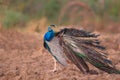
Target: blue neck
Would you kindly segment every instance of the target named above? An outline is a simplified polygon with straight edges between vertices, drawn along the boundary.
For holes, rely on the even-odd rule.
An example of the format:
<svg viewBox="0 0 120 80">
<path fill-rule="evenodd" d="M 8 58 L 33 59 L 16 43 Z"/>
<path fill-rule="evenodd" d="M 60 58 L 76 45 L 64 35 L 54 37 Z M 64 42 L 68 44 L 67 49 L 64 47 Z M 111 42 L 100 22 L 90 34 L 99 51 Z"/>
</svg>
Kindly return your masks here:
<svg viewBox="0 0 120 80">
<path fill-rule="evenodd" d="M 54 38 L 55 34 L 55 32 L 50 28 L 48 28 L 48 32 L 46 32 L 44 36 L 44 40 L 49 41 L 50 41 Z"/>
</svg>

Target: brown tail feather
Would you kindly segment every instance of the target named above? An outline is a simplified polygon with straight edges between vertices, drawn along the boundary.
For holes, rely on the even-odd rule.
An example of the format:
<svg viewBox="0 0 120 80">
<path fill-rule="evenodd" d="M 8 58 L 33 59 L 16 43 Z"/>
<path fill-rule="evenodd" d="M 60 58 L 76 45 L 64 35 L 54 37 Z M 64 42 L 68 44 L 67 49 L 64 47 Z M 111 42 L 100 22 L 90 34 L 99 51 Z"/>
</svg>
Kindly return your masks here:
<svg viewBox="0 0 120 80">
<path fill-rule="evenodd" d="M 67 45 L 64 44 L 63 48 L 64 46 L 64 50 L 66 55 L 69 59 L 70 60 L 79 68 L 82 72 L 83 73 L 89 72 L 89 68 L 85 62 L 82 58 L 77 56 L 78 55 L 75 55 L 73 50 Z"/>
</svg>

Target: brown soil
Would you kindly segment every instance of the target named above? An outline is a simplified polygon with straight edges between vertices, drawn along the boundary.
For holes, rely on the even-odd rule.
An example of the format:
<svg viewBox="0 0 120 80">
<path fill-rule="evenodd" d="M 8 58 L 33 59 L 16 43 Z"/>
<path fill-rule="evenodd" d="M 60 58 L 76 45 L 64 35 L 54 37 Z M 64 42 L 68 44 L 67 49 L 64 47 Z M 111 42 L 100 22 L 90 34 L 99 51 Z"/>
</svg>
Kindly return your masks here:
<svg viewBox="0 0 120 80">
<path fill-rule="evenodd" d="M 120 80 L 120 75 L 112 74 L 108 74 L 99 70 L 96 70 L 100 73 L 98 75 L 84 74 L 81 73 L 73 64 L 69 64 L 68 67 L 61 69 L 56 72 L 50 72 L 51 69 L 53 69 L 53 60 L 51 56 L 43 47 L 43 43 L 42 38 L 37 36 L 33 34 L 34 35 L 23 34 L 19 32 L 9 30 L 11 31 L 1 31 L 0 34 L 0 80 Z M 106 47 L 107 46 L 108 57 L 115 63 L 116 67 L 120 69 L 120 57 L 119 59 L 120 53 L 120 34 L 116 34 L 112 35 L 108 34 L 102 34 L 102 37 L 99 37 L 103 40 L 102 45 L 103 43 Z M 90 68 L 94 69 L 96 68 L 92 67 Z"/>
</svg>

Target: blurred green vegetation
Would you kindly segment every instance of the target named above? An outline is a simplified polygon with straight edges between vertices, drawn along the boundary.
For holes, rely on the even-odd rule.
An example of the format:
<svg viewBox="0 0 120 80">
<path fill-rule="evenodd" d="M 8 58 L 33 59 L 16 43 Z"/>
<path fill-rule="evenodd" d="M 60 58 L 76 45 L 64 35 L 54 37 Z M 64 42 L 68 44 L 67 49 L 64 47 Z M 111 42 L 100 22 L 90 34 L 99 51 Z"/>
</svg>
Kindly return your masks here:
<svg viewBox="0 0 120 80">
<path fill-rule="evenodd" d="M 94 18 L 96 21 L 98 17 L 101 22 L 103 19 L 107 21 L 120 21 L 120 0 L 73 0 L 75 1 L 71 0 L 4 0 L 0 1 L 0 2 L 0 22 L 2 22 L 2 25 L 7 28 L 14 27 L 14 26 L 24 24 L 30 20 L 37 19 L 41 19 L 39 18 L 45 17 L 47 18 L 49 23 L 53 23 L 57 24 L 62 21 L 62 22 L 62 24 L 68 23 L 68 24 L 72 23 L 68 20 L 74 21 L 77 20 L 81 20 L 81 17 L 79 17 L 79 14 L 75 13 L 74 11 L 81 8 L 71 8 L 75 6 L 72 5 L 73 2 L 76 2 L 76 6 L 78 1 L 83 3 L 91 9 L 94 14 Z M 64 19 L 62 17 L 61 19 L 61 14 L 65 19 L 63 22 L 62 20 Z M 74 18 L 75 15 L 78 15 L 77 18 Z M 86 9 L 88 8 L 84 7 L 82 8 L 88 10 Z M 80 5 L 76 7 L 79 7 L 83 5 Z M 68 4 L 68 6 L 70 7 L 66 8 Z M 85 12 L 88 14 L 90 13 Z M 79 23 L 79 22 L 80 21 L 76 22 Z M 23 27 L 25 26 L 23 25 L 22 25 Z M 73 11 L 74 13 L 72 14 Z M 85 14 L 84 16 L 86 16 Z M 69 17 L 66 17 L 67 16 Z"/>
<path fill-rule="evenodd" d="M 13 26 L 21 25 L 19 26 L 24 26 L 27 21 L 28 21 L 28 17 L 20 12 L 9 10 L 8 9 L 5 13 L 5 15 L 2 21 L 2 25 L 6 28 L 15 27 Z"/>
</svg>

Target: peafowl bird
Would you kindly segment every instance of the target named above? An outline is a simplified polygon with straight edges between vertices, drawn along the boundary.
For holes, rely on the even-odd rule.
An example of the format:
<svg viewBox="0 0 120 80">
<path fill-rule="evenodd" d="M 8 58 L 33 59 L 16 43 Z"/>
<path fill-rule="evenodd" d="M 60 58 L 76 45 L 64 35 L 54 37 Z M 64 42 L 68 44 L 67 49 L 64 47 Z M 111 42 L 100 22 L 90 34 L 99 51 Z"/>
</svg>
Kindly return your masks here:
<svg viewBox="0 0 120 80">
<path fill-rule="evenodd" d="M 110 74 L 114 73 L 116 74 L 120 74 L 120 71 L 116 69 L 112 63 L 112 61 L 108 59 L 106 53 L 105 55 L 103 50 L 106 48 L 100 45 L 100 41 L 96 38 L 100 35 L 97 35 L 91 32 L 87 32 L 83 30 L 80 30 L 72 28 L 66 28 L 59 30 L 61 31 L 55 32 L 53 29 L 54 25 L 50 25 L 48 28 L 48 31 L 45 33 L 44 38 L 44 46 L 51 54 L 55 60 L 59 63 L 64 66 L 67 66 L 69 60 L 79 68 L 82 73 L 89 73 L 90 71 L 89 67 L 88 67 L 87 63 L 89 63 L 96 67 L 97 68 Z M 57 70 L 56 69 L 56 63 L 55 63 L 53 71 Z"/>
</svg>

